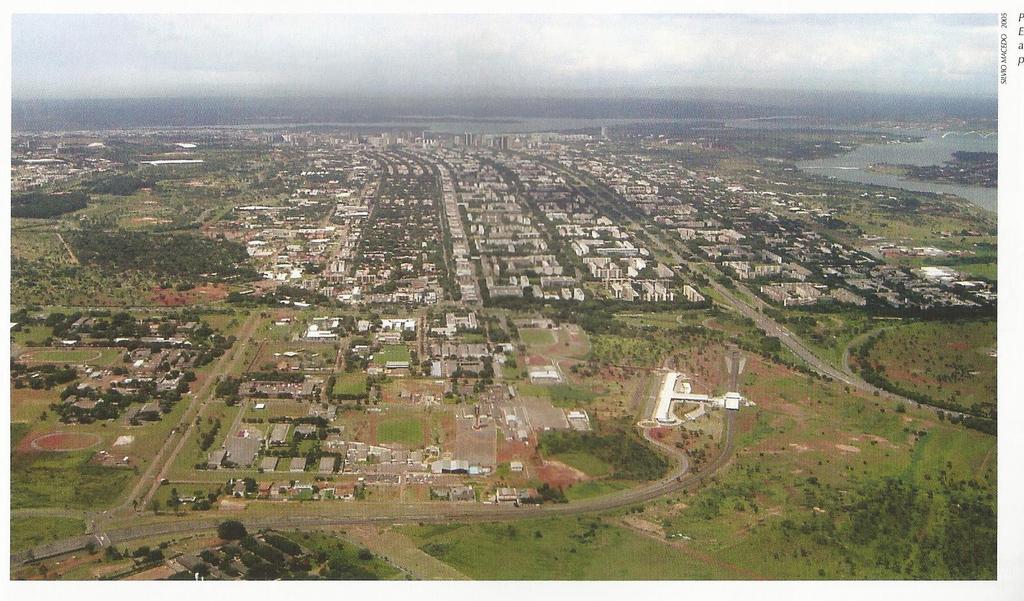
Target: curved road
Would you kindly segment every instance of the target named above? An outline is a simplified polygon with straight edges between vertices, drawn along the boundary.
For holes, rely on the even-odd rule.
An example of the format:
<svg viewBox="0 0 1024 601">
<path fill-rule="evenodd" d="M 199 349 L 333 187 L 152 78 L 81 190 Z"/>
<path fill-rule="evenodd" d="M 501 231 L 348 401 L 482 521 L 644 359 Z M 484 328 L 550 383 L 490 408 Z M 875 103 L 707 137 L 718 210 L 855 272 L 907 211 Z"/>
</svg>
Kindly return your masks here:
<svg viewBox="0 0 1024 601">
<path fill-rule="evenodd" d="M 502 505 L 480 504 L 403 503 L 372 507 L 363 504 L 353 505 L 348 507 L 373 511 L 373 515 L 340 515 L 336 513 L 276 515 L 242 518 L 249 528 L 291 528 L 403 522 L 446 522 L 455 519 L 466 521 L 490 521 L 537 518 L 600 512 L 650 500 L 697 485 L 710 477 L 727 464 L 734 450 L 734 412 L 726 412 L 724 441 L 719 455 L 698 473 L 691 473 L 688 459 L 684 452 L 651 438 L 648 430 L 644 430 L 644 436 L 661 450 L 675 459 L 674 466 L 667 476 L 644 486 L 572 503 L 521 507 Z M 110 543 L 121 543 L 154 536 L 187 534 L 212 530 L 225 516 L 195 518 L 191 516 L 187 519 L 107 529 L 95 534 Z M 26 563 L 53 543 L 11 557 L 12 563 Z M 62 541 L 80 549 L 93 537 L 86 536 Z M 307 509 L 302 504 L 294 509 Z M 322 510 L 327 506 L 312 507 Z M 332 505 L 330 509 L 337 509 L 338 505 Z M 282 508 L 293 509 L 281 504 Z"/>
</svg>

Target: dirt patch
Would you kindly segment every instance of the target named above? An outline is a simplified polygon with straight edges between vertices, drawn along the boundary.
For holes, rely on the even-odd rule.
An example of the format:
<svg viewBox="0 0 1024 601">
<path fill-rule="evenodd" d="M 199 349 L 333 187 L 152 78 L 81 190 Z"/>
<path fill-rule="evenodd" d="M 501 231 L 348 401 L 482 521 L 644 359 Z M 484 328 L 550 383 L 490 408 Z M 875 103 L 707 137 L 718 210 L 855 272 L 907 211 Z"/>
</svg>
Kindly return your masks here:
<svg viewBox="0 0 1024 601">
<path fill-rule="evenodd" d="M 648 429 L 648 433 L 650 437 L 656 440 L 660 441 L 667 437 L 673 433 L 673 429 L 664 427 L 656 427 Z"/>
<path fill-rule="evenodd" d="M 88 449 L 98 444 L 101 440 L 100 436 L 95 434 L 78 432 L 52 432 L 33 438 L 30 444 L 33 449 L 44 451 L 58 452 L 77 451 Z"/>
<path fill-rule="evenodd" d="M 205 284 L 186 291 L 178 291 L 170 289 L 153 288 L 149 297 L 150 302 L 164 306 L 182 306 L 200 303 L 214 302 L 224 300 L 228 295 L 228 287 L 222 284 Z"/>
<path fill-rule="evenodd" d="M 860 449 L 854 446 L 842 444 L 834 444 L 835 448 L 845 453 L 860 453 Z"/>
<path fill-rule="evenodd" d="M 623 518 L 623 522 L 628 525 L 637 530 L 657 535 L 661 537 L 665 537 L 665 532 L 663 527 L 659 525 L 635 516 L 627 516 Z"/>
<path fill-rule="evenodd" d="M 581 481 L 588 479 L 586 474 L 567 465 L 557 461 L 547 461 L 537 469 L 537 474 L 540 480 L 545 483 L 554 488 L 565 488 Z"/>
<path fill-rule="evenodd" d="M 527 358 L 527 365 L 532 366 L 547 366 L 551 364 L 550 360 L 542 356 L 538 355 L 529 355 Z"/>
</svg>

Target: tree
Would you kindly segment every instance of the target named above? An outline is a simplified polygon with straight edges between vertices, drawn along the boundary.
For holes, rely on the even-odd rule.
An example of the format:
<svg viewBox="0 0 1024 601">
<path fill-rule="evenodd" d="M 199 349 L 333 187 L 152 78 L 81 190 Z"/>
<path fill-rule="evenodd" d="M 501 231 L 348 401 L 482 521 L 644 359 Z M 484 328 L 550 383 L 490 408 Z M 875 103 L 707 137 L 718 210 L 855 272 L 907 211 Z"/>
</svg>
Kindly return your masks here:
<svg viewBox="0 0 1024 601">
<path fill-rule="evenodd" d="M 236 520 L 228 520 L 218 524 L 217 532 L 219 537 L 224 540 L 241 540 L 247 536 L 247 531 L 243 524 Z"/>
</svg>

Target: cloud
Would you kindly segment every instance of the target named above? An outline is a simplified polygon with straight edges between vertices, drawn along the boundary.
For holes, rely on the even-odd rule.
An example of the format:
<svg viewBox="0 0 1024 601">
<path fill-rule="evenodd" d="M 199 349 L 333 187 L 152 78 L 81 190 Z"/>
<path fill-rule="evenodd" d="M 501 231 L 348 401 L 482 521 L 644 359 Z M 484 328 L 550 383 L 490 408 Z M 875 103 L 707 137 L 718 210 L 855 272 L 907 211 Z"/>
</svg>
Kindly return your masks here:
<svg viewBox="0 0 1024 601">
<path fill-rule="evenodd" d="M 14 97 L 73 97 L 260 94 L 447 94 L 581 92 L 591 89 L 694 86 L 817 89 L 887 90 L 912 93 L 995 94 L 996 16 L 934 15 L 696 15 L 544 15 L 198 15 L 15 15 L 12 28 Z"/>
</svg>

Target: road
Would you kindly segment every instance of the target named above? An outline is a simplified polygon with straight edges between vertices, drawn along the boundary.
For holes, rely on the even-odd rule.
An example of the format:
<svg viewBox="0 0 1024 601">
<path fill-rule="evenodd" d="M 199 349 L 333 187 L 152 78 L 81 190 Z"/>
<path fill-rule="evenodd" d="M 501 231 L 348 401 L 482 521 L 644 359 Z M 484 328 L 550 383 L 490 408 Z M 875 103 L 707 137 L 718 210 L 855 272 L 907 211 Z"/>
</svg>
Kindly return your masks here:
<svg viewBox="0 0 1024 601">
<path fill-rule="evenodd" d="M 141 512 L 160 486 L 160 481 L 165 478 L 188 439 L 196 428 L 196 417 L 200 415 L 208 402 L 212 399 L 218 378 L 230 373 L 237 368 L 260 320 L 259 312 L 253 312 L 244 322 L 234 345 L 220 357 L 200 388 L 193 395 L 189 406 L 181 417 L 178 425 L 167 439 L 130 493 L 121 504 L 97 516 L 103 522 L 114 520 L 128 512 L 133 500 L 140 499 L 140 495 L 145 494 L 134 508 Z"/>
<path fill-rule="evenodd" d="M 728 305 L 754 322 L 756 326 L 768 335 L 777 337 L 783 345 L 800 358 L 816 373 L 842 383 L 860 391 L 919 408 L 928 408 L 945 411 L 947 415 L 963 418 L 969 414 L 924 404 L 885 390 L 871 384 L 852 371 L 846 363 L 838 367 L 821 358 L 798 336 L 761 311 L 767 305 L 748 289 L 733 280 L 737 290 L 745 293 L 755 303 L 756 308 L 711 277 L 709 281 L 712 288 L 718 292 Z M 602 181 L 570 171 L 559 164 L 548 163 L 549 165 L 578 183 L 586 186 L 602 198 L 603 203 L 614 205 L 617 201 L 615 195 Z M 644 224 L 636 222 L 620 211 L 614 210 L 618 215 L 634 227 L 647 234 L 663 252 L 678 264 L 685 263 L 684 259 L 662 238 L 660 232 L 648 232 Z M 716 274 L 720 274 L 715 267 Z"/>
<path fill-rule="evenodd" d="M 698 473 L 692 473 L 683 452 L 649 437 L 646 430 L 644 435 L 662 450 L 677 459 L 673 468 L 664 478 L 643 486 L 572 503 L 517 507 L 508 505 L 428 502 L 387 504 L 379 506 L 362 503 L 348 504 L 281 504 L 282 510 L 279 515 L 252 517 L 239 516 L 249 529 L 271 528 L 280 529 L 375 524 L 464 521 L 499 521 L 573 515 L 601 512 L 647 501 L 696 486 L 713 475 L 728 463 L 734 450 L 735 412 L 726 412 L 723 444 L 719 455 Z M 96 534 L 107 538 L 112 545 L 157 536 L 192 534 L 215 529 L 218 523 L 231 515 L 219 514 L 197 517 L 193 514 L 184 519 L 128 526 L 107 528 Z M 30 561 L 31 555 L 23 553 L 12 556 L 12 564 Z M 369 515 L 339 514 L 338 508 L 373 512 Z M 78 537 L 61 542 L 73 543 L 78 539 L 82 548 L 91 537 Z M 321 514 L 303 512 L 316 509 L 329 512 Z"/>
</svg>

